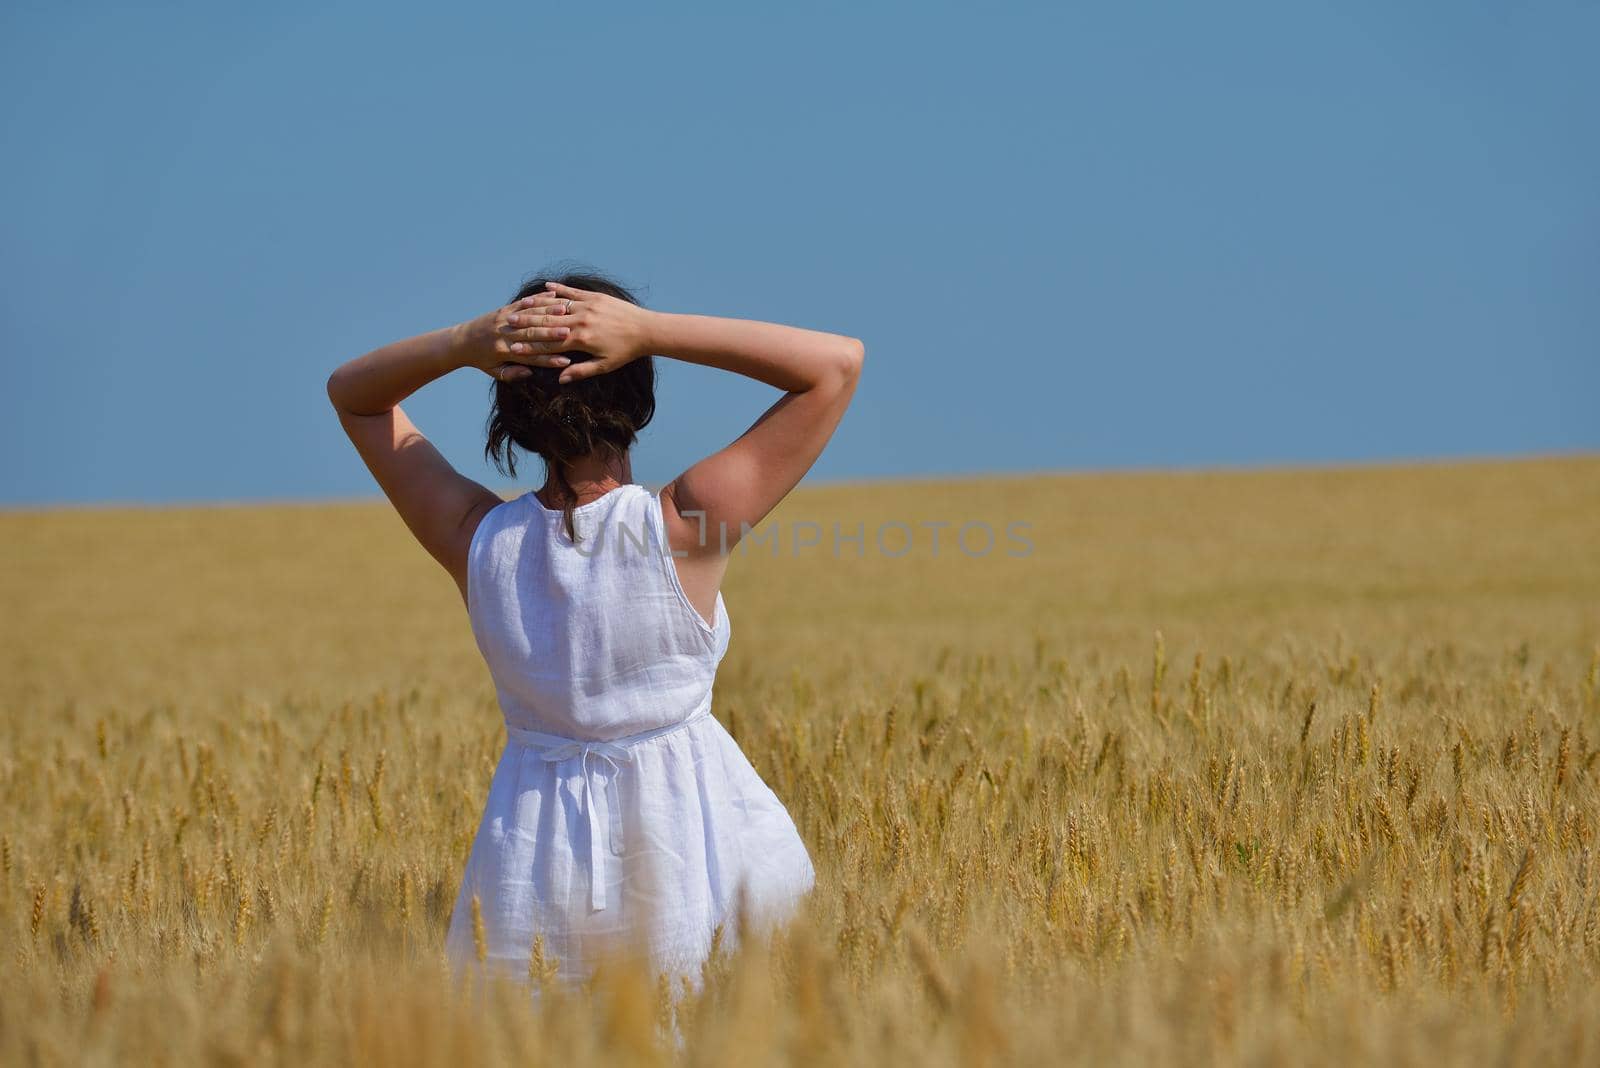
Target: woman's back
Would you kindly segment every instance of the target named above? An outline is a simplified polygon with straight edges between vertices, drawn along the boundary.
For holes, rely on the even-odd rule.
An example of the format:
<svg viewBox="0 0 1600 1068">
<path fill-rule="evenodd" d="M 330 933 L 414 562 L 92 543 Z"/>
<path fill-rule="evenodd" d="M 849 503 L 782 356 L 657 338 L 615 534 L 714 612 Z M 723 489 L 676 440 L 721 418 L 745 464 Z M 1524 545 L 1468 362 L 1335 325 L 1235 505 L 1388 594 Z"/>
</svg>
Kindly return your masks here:
<svg viewBox="0 0 1600 1068">
<path fill-rule="evenodd" d="M 713 678 L 730 636 L 726 610 L 718 593 L 715 625 L 708 624 L 683 593 L 664 528 L 659 497 L 637 484 L 625 484 L 574 510 L 573 520 L 580 540 L 575 545 L 563 529 L 561 512 L 549 509 L 531 492 L 497 506 L 482 519 L 470 545 L 467 566 L 468 603 L 475 639 L 489 667 L 508 726 L 586 740 L 608 740 L 681 722 L 709 710 Z"/>
<path fill-rule="evenodd" d="M 692 607 L 678 578 L 657 495 L 628 483 L 575 510 L 576 545 L 563 532 L 562 513 L 549 510 L 531 493 L 499 505 L 483 516 L 468 548 L 467 591 L 473 630 L 496 687 L 508 733 L 451 918 L 446 949 L 464 967 L 477 959 L 514 975 L 526 975 L 536 937 L 542 954 L 567 979 L 582 980 L 601 954 L 623 940 L 641 942 L 659 968 L 694 980 L 717 926 L 727 928 L 741 900 L 755 922 L 785 916 L 814 883 L 813 865 L 788 813 L 711 712 L 712 684 L 730 632 L 720 593 L 712 626 Z"/>
</svg>

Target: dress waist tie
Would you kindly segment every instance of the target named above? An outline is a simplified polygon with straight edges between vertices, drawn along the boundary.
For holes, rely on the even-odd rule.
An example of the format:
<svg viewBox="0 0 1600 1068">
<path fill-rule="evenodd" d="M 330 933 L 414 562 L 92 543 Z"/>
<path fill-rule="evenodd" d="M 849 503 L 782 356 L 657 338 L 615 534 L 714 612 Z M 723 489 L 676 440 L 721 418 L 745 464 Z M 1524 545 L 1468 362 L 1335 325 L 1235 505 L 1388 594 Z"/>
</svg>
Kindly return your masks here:
<svg viewBox="0 0 1600 1068">
<path fill-rule="evenodd" d="M 695 714 L 684 720 L 658 728 L 610 740 L 585 740 L 539 732 L 506 724 L 508 742 L 535 749 L 545 761 L 555 763 L 573 759 L 579 760 L 584 792 L 584 806 L 589 838 L 589 869 L 592 909 L 598 911 L 607 908 L 606 888 L 600 823 L 597 817 L 592 779 L 599 766 L 590 759 L 603 760 L 611 766 L 607 782 L 612 786 L 621 763 L 632 759 L 631 748 L 638 743 L 683 729 L 710 716 L 709 700 Z M 607 802 L 608 813 L 619 841 L 621 836 L 620 808 L 614 790 Z"/>
</svg>

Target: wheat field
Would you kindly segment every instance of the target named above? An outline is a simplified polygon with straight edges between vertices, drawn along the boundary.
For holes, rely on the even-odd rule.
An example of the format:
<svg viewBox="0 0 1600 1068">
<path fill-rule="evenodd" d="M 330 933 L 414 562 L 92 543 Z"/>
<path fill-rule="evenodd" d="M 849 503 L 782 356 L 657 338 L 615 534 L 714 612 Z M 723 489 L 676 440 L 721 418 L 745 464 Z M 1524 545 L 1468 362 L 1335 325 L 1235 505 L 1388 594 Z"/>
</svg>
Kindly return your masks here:
<svg viewBox="0 0 1600 1068">
<path fill-rule="evenodd" d="M 819 523 L 820 547 L 740 556 L 724 588 L 733 635 L 713 707 L 793 815 L 818 869 L 818 887 L 789 929 L 714 956 L 694 994 L 621 959 L 580 990 L 552 986 L 531 946 L 528 979 L 454 982 L 440 959 L 444 927 L 504 732 L 457 593 L 384 503 L 2 512 L 0 932 L 0 1060 L 8 1065 L 237 1064 L 1286 1063 L 1600 1063 L 1600 457 L 1220 473 L 1073 475 L 827 486 L 797 490 L 771 524 Z M 1030 553 L 963 554 L 948 540 L 965 523 L 1025 523 Z M 871 531 L 903 522 L 916 534 L 904 556 L 878 552 Z M 833 523 L 868 531 L 864 551 L 830 548 Z M 950 524 L 935 555 L 922 522 Z"/>
</svg>

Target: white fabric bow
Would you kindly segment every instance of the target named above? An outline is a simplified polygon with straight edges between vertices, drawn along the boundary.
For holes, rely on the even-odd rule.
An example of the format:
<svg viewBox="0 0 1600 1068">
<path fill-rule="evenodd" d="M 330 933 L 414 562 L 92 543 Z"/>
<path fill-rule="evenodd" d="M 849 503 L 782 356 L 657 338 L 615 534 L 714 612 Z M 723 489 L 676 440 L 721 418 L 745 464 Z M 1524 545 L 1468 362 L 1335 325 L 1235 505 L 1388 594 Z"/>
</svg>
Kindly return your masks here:
<svg viewBox="0 0 1600 1068">
<path fill-rule="evenodd" d="M 577 739 L 548 734 L 507 725 L 508 740 L 538 750 L 542 760 L 553 763 L 579 758 L 583 784 L 585 817 L 588 825 L 591 908 L 597 912 L 607 907 L 606 881 L 602 843 L 608 836 L 602 836 L 596 810 L 593 774 L 598 769 L 591 766 L 591 758 L 599 758 L 611 766 L 607 784 L 613 784 L 621 763 L 632 760 L 631 746 L 640 741 L 678 730 L 709 715 L 709 698 L 694 715 L 680 722 L 612 741 Z M 619 840 L 621 835 L 620 807 L 613 788 L 607 803 L 608 816 Z M 620 853 L 620 845 L 613 848 Z"/>
</svg>

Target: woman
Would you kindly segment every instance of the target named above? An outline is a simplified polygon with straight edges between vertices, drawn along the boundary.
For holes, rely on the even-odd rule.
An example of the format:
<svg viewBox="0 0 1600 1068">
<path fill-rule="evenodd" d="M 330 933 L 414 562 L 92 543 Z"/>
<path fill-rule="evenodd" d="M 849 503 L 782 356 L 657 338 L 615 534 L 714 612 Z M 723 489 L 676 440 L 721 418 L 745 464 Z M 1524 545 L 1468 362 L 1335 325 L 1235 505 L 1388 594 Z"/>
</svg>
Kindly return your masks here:
<svg viewBox="0 0 1600 1068">
<path fill-rule="evenodd" d="M 786 810 L 710 712 L 712 682 L 730 634 L 720 588 L 731 549 L 795 487 L 823 449 L 852 397 L 865 352 L 856 338 L 764 322 L 651 311 L 603 276 L 570 274 L 526 283 L 511 303 L 470 321 L 381 347 L 340 367 L 328 379 L 328 394 L 350 439 L 411 532 L 457 582 L 506 719 L 507 736 L 451 917 L 445 948 L 458 967 L 479 960 L 518 976 L 534 971 L 580 981 L 617 942 L 639 940 L 657 969 L 696 981 L 715 929 L 787 917 L 815 883 L 812 862 Z M 654 413 L 654 354 L 740 373 L 785 392 L 734 442 L 696 463 L 655 494 L 632 482 L 629 450 Z M 397 406 L 402 399 L 440 375 L 470 366 L 495 378 L 485 453 L 514 477 L 517 448 L 542 457 L 544 486 L 507 501 L 454 470 Z"/>
</svg>

